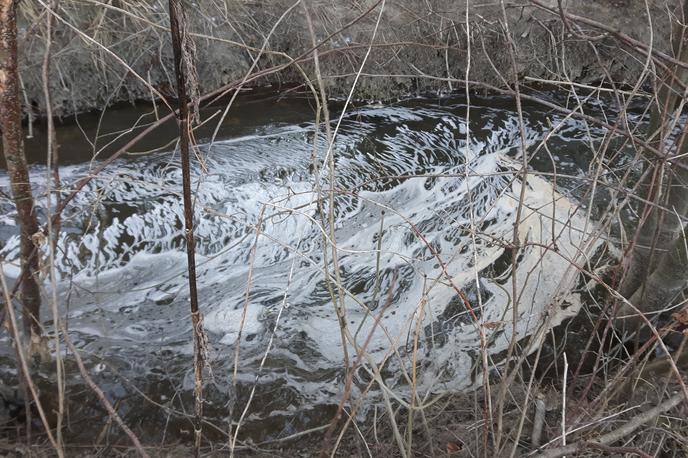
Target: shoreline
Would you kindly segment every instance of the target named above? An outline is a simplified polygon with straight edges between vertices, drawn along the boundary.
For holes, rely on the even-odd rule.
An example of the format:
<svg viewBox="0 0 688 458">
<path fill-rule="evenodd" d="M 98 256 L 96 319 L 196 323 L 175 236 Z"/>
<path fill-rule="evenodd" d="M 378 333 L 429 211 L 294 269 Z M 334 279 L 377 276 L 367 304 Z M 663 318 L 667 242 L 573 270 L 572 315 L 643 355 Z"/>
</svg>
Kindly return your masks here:
<svg viewBox="0 0 688 458">
<path fill-rule="evenodd" d="M 509 29 L 516 45 L 516 73 L 512 67 L 502 11 L 497 5 L 470 0 L 467 24 L 465 7 L 449 1 L 436 1 L 433 10 L 412 0 L 385 3 L 372 47 L 369 43 L 375 29 L 380 2 L 364 2 L 358 10 L 336 5 L 314 5 L 309 10 L 318 47 L 319 73 L 329 98 L 346 97 L 359 70 L 361 74 L 352 97 L 361 100 L 380 100 L 440 91 L 452 92 L 466 83 L 466 70 L 470 62 L 468 81 L 501 87 L 528 78 L 544 81 L 566 81 L 584 84 L 600 81 L 631 86 L 644 70 L 645 59 L 611 35 L 590 45 L 562 27 L 559 15 L 534 6 L 506 6 Z M 56 20 L 49 80 L 54 115 L 62 116 L 102 109 L 119 102 L 150 101 L 155 91 L 162 96 L 173 94 L 172 59 L 165 12 L 135 1 L 119 7 L 106 7 L 62 1 L 60 9 L 80 24 L 80 28 Z M 199 2 L 196 14 L 190 16 L 190 29 L 197 48 L 196 63 L 200 93 L 208 93 L 231 83 L 246 81 L 247 87 L 299 87 L 308 92 L 308 84 L 318 88 L 310 35 L 304 9 L 283 0 L 248 5 L 231 1 L 221 13 L 209 2 Z M 631 2 L 620 8 L 612 1 L 589 2 L 574 0 L 567 2 L 567 11 L 574 11 L 581 17 L 592 18 L 641 42 L 651 42 L 657 53 L 670 49 L 669 13 L 658 6 L 651 7 L 648 19 L 644 5 Z M 46 113 L 41 65 L 44 55 L 44 18 L 28 4 L 22 3 L 20 25 L 20 70 L 24 105 L 38 118 Z M 252 71 L 248 71 L 262 48 L 263 52 Z M 592 26 L 580 29 L 594 33 Z M 650 35 L 649 18 L 655 31 Z"/>
</svg>

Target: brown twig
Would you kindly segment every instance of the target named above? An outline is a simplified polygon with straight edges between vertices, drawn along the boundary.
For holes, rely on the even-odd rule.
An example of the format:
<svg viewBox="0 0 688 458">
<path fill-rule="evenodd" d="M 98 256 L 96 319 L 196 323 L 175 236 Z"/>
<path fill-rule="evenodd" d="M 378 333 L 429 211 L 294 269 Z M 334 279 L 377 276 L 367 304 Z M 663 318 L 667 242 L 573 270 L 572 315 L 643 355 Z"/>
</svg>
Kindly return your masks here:
<svg viewBox="0 0 688 458">
<path fill-rule="evenodd" d="M 630 435 L 646 423 L 651 421 L 663 413 L 668 411 L 682 403 L 684 400 L 684 394 L 680 392 L 673 395 L 672 397 L 660 404 L 635 417 L 624 425 L 613 431 L 600 436 L 596 441 L 579 441 L 563 447 L 548 449 L 534 456 L 534 458 L 557 458 L 591 448 L 598 448 L 608 446 Z M 633 452 L 637 453 L 636 448 Z"/>
<path fill-rule="evenodd" d="M 332 435 L 343 416 L 345 406 L 349 399 L 353 385 L 355 372 L 361 363 L 374 334 L 384 314 L 393 301 L 394 292 L 398 274 L 396 270 L 389 286 L 387 298 L 380 311 L 376 316 L 374 320 L 373 325 L 367 336 L 363 346 L 359 347 L 357 351 L 357 355 L 352 367 L 348 368 L 344 387 L 344 391 L 339 402 L 336 413 L 329 425 L 325 434 L 320 454 L 320 458 L 325 458 L 330 454 L 331 450 L 330 444 Z"/>
<path fill-rule="evenodd" d="M 630 47 L 631 49 L 639 51 L 645 54 L 649 53 L 671 64 L 688 69 L 688 64 L 654 48 L 650 48 L 647 44 L 633 38 L 608 25 L 586 17 L 576 15 L 557 9 L 551 7 L 539 0 L 529 0 L 535 5 L 558 16 L 564 17 L 564 20 L 578 22 L 585 24 L 604 31 L 613 36 L 622 43 Z"/>
<path fill-rule="evenodd" d="M 96 395 L 101 403 L 108 413 L 110 417 L 124 432 L 129 438 L 140 455 L 145 458 L 149 458 L 148 454 L 144 449 L 138 438 L 124 422 L 107 399 L 104 393 L 93 380 L 90 376 L 76 348 L 73 344 L 65 328 L 62 329 L 65 342 L 74 356 L 78 367 L 83 379 Z"/>
<path fill-rule="evenodd" d="M 180 150 L 181 154 L 183 197 L 185 224 L 185 233 L 188 271 L 189 294 L 194 344 L 194 422 L 195 456 L 200 456 L 202 433 L 203 389 L 203 369 L 205 362 L 204 352 L 206 347 L 201 314 L 198 303 L 196 278 L 193 209 L 193 202 L 191 192 L 190 161 L 191 118 L 188 105 L 198 102 L 189 100 L 187 94 L 187 86 L 194 78 L 192 46 L 186 30 L 187 25 L 185 10 L 181 0 L 169 0 L 170 29 L 172 37 L 179 108 Z"/>
<path fill-rule="evenodd" d="M 19 364 L 19 369 L 26 386 L 30 392 L 36 405 L 40 418 L 50 442 L 59 458 L 64 458 L 64 451 L 61 445 L 56 440 L 50 429 L 50 425 L 44 410 L 35 384 L 32 379 L 27 360 L 19 334 L 12 301 L 3 271 L 1 262 L 0 265 L 0 285 L 2 289 L 7 311 L 9 318 L 10 331 L 13 337 Z"/>
</svg>

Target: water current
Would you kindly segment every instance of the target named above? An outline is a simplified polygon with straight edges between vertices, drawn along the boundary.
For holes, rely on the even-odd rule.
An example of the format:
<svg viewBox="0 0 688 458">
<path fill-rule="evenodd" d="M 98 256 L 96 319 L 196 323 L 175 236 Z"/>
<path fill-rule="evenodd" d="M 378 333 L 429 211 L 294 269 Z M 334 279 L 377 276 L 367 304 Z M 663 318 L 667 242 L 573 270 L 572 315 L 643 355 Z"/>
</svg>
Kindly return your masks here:
<svg viewBox="0 0 688 458">
<path fill-rule="evenodd" d="M 305 109 L 299 119 L 259 124 L 233 135 L 222 135 L 211 145 L 201 137 L 193 162 L 199 298 L 208 338 L 207 419 L 222 431 L 231 412 L 235 422 L 246 408 L 247 431 L 261 441 L 329 420 L 322 407 L 337 403 L 343 391 L 345 349 L 351 365 L 359 359 L 351 402 L 361 399 L 371 380 L 383 381 L 394 395 L 407 398 L 413 361 L 420 393 L 468 389 L 481 383 L 482 345 L 495 362 L 511 340 L 513 306 L 517 304 L 517 334 L 522 337 L 551 327 L 577 312 L 579 305 L 576 270 L 595 249 L 596 209 L 589 206 L 589 183 L 584 180 L 603 129 L 533 106 L 525 106 L 523 139 L 514 105 L 508 99 L 478 98 L 468 108 L 465 99 L 423 99 L 382 106 L 362 106 L 349 110 L 342 118 L 332 146 Z M 190 428 L 182 412 L 192 412 L 193 360 L 183 220 L 179 154 L 172 146 L 168 150 L 120 159 L 94 178 L 67 208 L 58 244 L 58 303 L 72 338 L 98 382 L 131 426 L 183 436 Z M 0 243 L 4 274 L 11 279 L 18 275 L 18 239 L 7 174 L 0 171 Z M 82 418 L 106 418 L 74 369 L 67 378 L 73 399 L 82 399 Z M 59 170 L 65 189 L 88 173 L 98 162 L 66 152 L 71 161 Z M 44 219 L 47 169 L 37 163 L 31 168 L 39 215 Z M 9 345 L 3 353 L 2 378 L 10 384 L 16 374 Z M 591 97 L 585 104 L 587 112 L 599 116 L 605 104 Z M 524 180 L 522 174 L 522 143 L 527 147 L 530 173 Z M 370 406 L 381 398 L 375 383 L 367 396 Z M 520 250 L 513 250 L 514 226 L 517 222 Z M 48 328 L 52 318 L 46 305 L 43 313 Z M 46 304 L 51 289 L 46 277 Z M 515 279 L 519 297 L 512 297 Z M 276 109 L 263 102 L 265 112 Z"/>
</svg>

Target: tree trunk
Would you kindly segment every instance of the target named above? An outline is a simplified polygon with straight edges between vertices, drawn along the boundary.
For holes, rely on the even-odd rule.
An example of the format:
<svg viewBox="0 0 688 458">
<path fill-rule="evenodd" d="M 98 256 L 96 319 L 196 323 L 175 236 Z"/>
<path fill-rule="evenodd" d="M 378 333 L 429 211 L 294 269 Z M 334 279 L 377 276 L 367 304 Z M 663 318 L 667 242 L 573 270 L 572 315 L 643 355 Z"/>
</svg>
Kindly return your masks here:
<svg viewBox="0 0 688 458">
<path fill-rule="evenodd" d="M 655 170 L 646 181 L 655 183 L 644 186 L 648 191 L 647 199 L 656 202 L 657 206 L 648 206 L 645 211 L 648 217 L 641 218 L 630 259 L 620 289 L 621 294 L 625 297 L 630 297 L 637 289 L 642 288 L 645 280 L 659 263 L 662 255 L 668 251 L 676 239 L 681 236 L 683 225 L 681 218 L 688 212 L 688 172 L 685 168 L 688 164 L 684 157 L 671 168 L 661 164 L 655 164 Z M 675 155 L 688 154 L 688 133 L 684 132 L 680 150 Z M 653 118 L 659 118 L 663 115 L 658 112 L 653 112 Z M 658 196 L 654 189 L 661 190 Z M 652 193 L 658 198 L 652 200 Z"/>
<path fill-rule="evenodd" d="M 682 237 L 678 237 L 668 251 L 662 256 L 658 265 L 645 281 L 645 287 L 637 289 L 630 299 L 631 304 L 640 304 L 643 310 L 653 311 L 662 309 L 670 305 L 671 301 L 685 288 L 688 280 L 688 242 Z"/>
<path fill-rule="evenodd" d="M 641 229 L 633 255 L 636 270 L 631 274 L 637 275 L 643 271 L 643 276 L 638 278 L 638 283 L 633 290 L 627 284 L 623 294 L 640 312 L 658 312 L 670 306 L 672 301 L 688 284 L 688 242 L 684 235 L 684 227 L 681 218 L 685 218 L 688 207 L 688 171 L 684 168 L 688 163 L 685 159 L 672 166 L 671 186 L 667 188 L 667 209 L 662 216 L 662 210 L 653 209 L 650 220 L 653 224 L 650 229 L 656 228 L 657 232 Z M 617 327 L 624 327 L 629 331 L 638 330 L 644 323 L 633 308 L 625 304 L 620 309 L 617 316 L 624 317 L 618 320 Z M 684 129 L 681 148 L 677 151 L 677 155 L 688 155 L 688 127 Z M 641 336 L 647 339 L 649 334 Z"/>
<path fill-rule="evenodd" d="M 0 0 L 0 128 L 2 132 L 3 149 L 11 184 L 12 193 L 17 210 L 20 233 L 20 248 L 22 275 L 17 281 L 21 282 L 20 298 L 23 308 L 23 321 L 25 332 L 33 338 L 41 335 L 39 316 L 41 298 L 37 281 L 38 273 L 38 252 L 31 237 L 39 231 L 36 215 L 33 211 L 33 199 L 26 160 L 23 147 L 22 116 L 18 83 L 16 5 L 14 0 Z"/>
<path fill-rule="evenodd" d="M 684 126 L 683 132 L 676 141 L 673 156 L 679 158 L 669 166 L 664 163 L 654 164 L 655 171 L 647 181 L 648 200 L 656 202 L 659 206 L 646 207 L 645 218 L 641 218 L 629 263 L 619 290 L 635 308 L 644 313 L 659 312 L 669 307 L 678 294 L 688 285 L 688 256 L 683 219 L 688 213 L 688 126 Z M 688 71 L 675 65 L 660 82 L 661 88 L 658 92 L 657 102 L 653 108 L 648 133 L 648 140 L 662 151 L 667 151 L 667 139 L 682 99 L 676 88 L 676 81 L 688 82 Z M 688 0 L 684 0 L 682 9 L 679 13 L 673 40 L 675 56 L 683 62 L 688 62 L 688 30 L 684 25 L 688 16 Z M 645 323 L 634 308 L 624 303 L 617 313 L 616 328 L 637 331 Z"/>
<path fill-rule="evenodd" d="M 688 160 L 684 157 L 670 167 L 660 164 L 655 165 L 655 182 L 654 187 L 661 189 L 661 193 L 656 200 L 657 206 L 646 207 L 647 218 L 642 219 L 635 239 L 630 262 L 620 289 L 621 294 L 627 298 L 633 295 L 637 290 L 645 287 L 644 282 L 653 271 L 660 263 L 663 255 L 669 251 L 676 240 L 682 236 L 683 224 L 682 219 L 688 211 Z M 688 154 L 688 130 L 684 127 L 684 132 L 680 135 L 675 155 L 680 157 Z M 648 185 L 645 189 L 652 191 Z M 648 200 L 652 200 L 651 196 L 647 196 Z"/>
</svg>

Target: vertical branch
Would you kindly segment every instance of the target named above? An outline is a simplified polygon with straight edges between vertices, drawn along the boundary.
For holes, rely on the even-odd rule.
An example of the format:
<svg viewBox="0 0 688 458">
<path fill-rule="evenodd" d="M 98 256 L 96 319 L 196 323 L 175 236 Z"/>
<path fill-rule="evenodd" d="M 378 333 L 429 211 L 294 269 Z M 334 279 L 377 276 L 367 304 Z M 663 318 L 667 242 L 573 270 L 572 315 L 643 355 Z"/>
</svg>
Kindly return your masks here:
<svg viewBox="0 0 688 458">
<path fill-rule="evenodd" d="M 649 182 L 646 186 L 649 201 L 655 200 L 657 205 L 647 206 L 636 233 L 619 290 L 623 296 L 630 299 L 631 304 L 644 312 L 655 312 L 671 305 L 671 301 L 686 285 L 686 269 L 682 262 L 686 258 L 682 220 L 688 211 L 688 163 L 685 156 L 688 151 L 688 128 L 684 125 L 682 133 L 678 135 L 673 145 L 666 145 L 670 132 L 676 127 L 677 118 L 685 106 L 685 99 L 676 95 L 677 88 L 688 79 L 688 71 L 675 64 L 659 83 L 660 87 L 654 104 L 647 134 L 649 142 L 661 151 L 673 149 L 675 159 L 669 165 L 666 159 L 653 165 L 655 171 L 647 174 Z M 675 58 L 682 63 L 688 61 L 688 46 L 686 40 L 688 30 L 684 24 L 688 13 L 688 0 L 684 0 L 675 24 L 676 29 L 673 35 Z M 644 323 L 627 304 L 622 304 L 618 315 L 624 317 L 616 321 L 617 328 L 625 326 L 631 332 Z"/>
<path fill-rule="evenodd" d="M 11 334 L 15 342 L 15 350 L 17 355 L 19 368 L 18 372 L 20 373 L 25 385 L 25 390 L 30 392 L 49 441 L 59 458 L 64 458 L 64 451 L 62 445 L 57 442 L 51 431 L 51 427 L 39 396 L 38 390 L 31 377 L 28 362 L 21 344 L 19 332 L 17 328 L 17 321 L 15 317 L 14 308 L 9 288 L 5 279 L 3 267 L 0 262 L 0 289 L 2 292 L 2 299 L 5 301 L 8 318 L 7 323 Z"/>
<path fill-rule="evenodd" d="M 347 323 L 344 299 L 345 295 L 343 290 L 336 243 L 334 216 L 335 194 L 334 188 L 335 176 L 335 169 L 334 154 L 326 154 L 326 158 L 330 181 L 329 186 L 327 212 L 324 208 L 323 201 L 319 197 L 318 205 L 323 221 L 323 227 L 327 227 L 331 243 L 332 264 L 333 274 L 329 273 L 328 249 L 323 249 L 323 262 L 326 274 L 327 285 L 335 310 L 340 327 L 340 336 L 342 344 L 344 365 L 348 370 L 350 360 L 347 347 L 346 338 Z M 318 84 L 318 90 L 320 101 L 319 105 L 323 116 L 323 123 L 327 145 L 331 145 L 334 140 L 327 97 L 321 71 L 316 37 L 308 5 L 303 3 L 306 20 L 311 38 L 315 74 Z M 317 170 L 317 158 L 315 154 L 313 158 Z M 323 238 L 325 248 L 330 243 Z M 318 142 L 316 134 L 314 145 Z M 337 291 L 331 284 L 332 279 Z M 318 124 L 317 131 L 321 128 Z"/>
<path fill-rule="evenodd" d="M 19 97 L 17 51 L 16 4 L 14 0 L 0 0 L 0 129 L 2 133 L 3 150 L 11 183 L 12 194 L 17 210 L 20 233 L 20 251 L 22 271 L 21 295 L 23 322 L 26 333 L 31 336 L 31 343 L 41 336 L 40 321 L 40 293 L 37 280 L 38 270 L 38 252 L 31 237 L 39 231 L 36 215 L 33 211 L 33 199 L 26 158 L 24 152 L 21 121 L 22 114 Z"/>
<path fill-rule="evenodd" d="M 59 211 L 53 216 L 51 193 L 55 196 L 55 208 L 60 207 L 60 183 L 56 135 L 53 117 L 49 78 L 50 72 L 53 24 L 54 20 L 53 14 L 46 14 L 45 49 L 42 68 L 43 89 L 46 107 L 46 118 L 48 131 L 47 148 L 47 194 L 46 217 L 48 240 L 49 266 L 49 276 L 51 284 L 51 294 L 50 299 L 51 311 L 53 316 L 57 387 L 58 393 L 58 408 L 56 414 L 56 439 L 59 446 L 63 445 L 62 430 L 65 403 L 64 370 L 60 344 L 60 319 L 58 310 L 57 279 L 55 264 L 61 219 Z M 55 10 L 59 0 L 51 0 L 50 9 Z M 51 187 L 51 174 L 53 182 Z"/>
<path fill-rule="evenodd" d="M 518 292 L 519 286 L 517 282 L 518 254 L 521 248 L 519 229 L 521 222 L 526 189 L 528 181 L 528 152 L 525 144 L 526 134 L 522 108 L 518 69 L 516 55 L 516 46 L 509 27 L 509 20 L 503 0 L 500 3 L 507 44 L 508 53 L 512 69 L 512 80 L 519 125 L 519 146 L 521 157 L 521 168 L 520 172 L 521 186 L 513 229 L 512 248 L 512 323 L 512 333 L 505 360 L 504 376 L 501 382 L 496 403 L 497 413 L 496 421 L 497 425 L 496 436 L 494 440 L 495 451 L 499 453 L 503 427 L 503 409 L 509 387 L 519 371 L 519 367 L 514 367 L 512 371 L 509 370 L 509 363 L 514 352 L 518 338 L 517 325 L 519 317 L 519 296 Z"/>
<path fill-rule="evenodd" d="M 65 339 L 67 345 L 74 356 L 78 367 L 83 379 L 96 396 L 109 415 L 109 418 L 117 424 L 132 442 L 139 455 L 144 458 L 149 458 L 150 456 L 145 450 L 139 439 L 125 423 L 117 413 L 111 402 L 107 398 L 106 394 L 102 390 L 93 380 L 89 374 L 77 349 L 72 342 L 65 328 L 63 328 Z"/>
<path fill-rule="evenodd" d="M 53 183 L 53 190 L 55 198 L 55 208 L 59 208 L 61 200 L 60 191 L 60 179 L 58 163 L 58 148 L 52 110 L 52 101 L 50 89 L 50 76 L 54 18 L 54 14 L 46 14 L 46 26 L 45 49 L 42 68 L 43 91 L 45 100 L 47 129 L 47 169 L 51 171 Z M 48 226 L 52 226 L 50 231 L 50 239 L 53 249 L 56 249 L 61 223 L 61 214 L 57 211 L 53 218 L 48 217 Z M 58 0 L 52 0 L 49 8 L 53 11 L 57 9 Z M 50 183 L 50 175 L 47 182 Z M 50 203 L 50 193 L 48 201 Z"/>
<path fill-rule="evenodd" d="M 650 165 L 651 169 L 646 175 L 644 186 L 647 193 L 646 197 L 649 202 L 644 211 L 630 251 L 626 269 L 619 290 L 624 297 L 630 297 L 638 288 L 645 288 L 644 281 L 658 264 L 662 253 L 666 251 L 679 234 L 683 226 L 681 218 L 688 210 L 688 200 L 685 196 L 688 174 L 685 169 L 686 163 L 684 157 L 686 146 L 686 128 L 678 138 L 675 156 L 679 158 L 676 162 L 676 166 L 670 166 L 666 160 Z M 662 101 L 660 107 L 654 106 L 648 131 L 648 137 L 662 129 L 660 139 L 650 141 L 660 150 L 666 150 L 667 125 L 674 125 L 676 114 L 680 112 L 673 103 Z M 663 89 L 658 96 L 660 100 L 665 98 Z"/>
<path fill-rule="evenodd" d="M 195 248 L 193 218 L 193 205 L 191 193 L 190 162 L 190 148 L 191 120 L 188 106 L 189 102 L 187 94 L 187 74 L 191 74 L 191 82 L 195 80 L 192 73 L 193 63 L 192 46 L 189 45 L 189 39 L 186 29 L 186 16 L 181 0 L 169 0 L 170 25 L 174 57 L 179 109 L 178 115 L 180 134 L 180 148 L 182 168 L 183 199 L 185 220 L 185 233 L 187 253 L 190 302 L 194 341 L 194 379 L 195 383 L 194 396 L 195 401 L 194 420 L 195 454 L 200 456 L 201 434 L 201 424 L 203 404 L 203 376 L 205 341 L 201 314 L 198 306 L 195 263 Z"/>
</svg>

